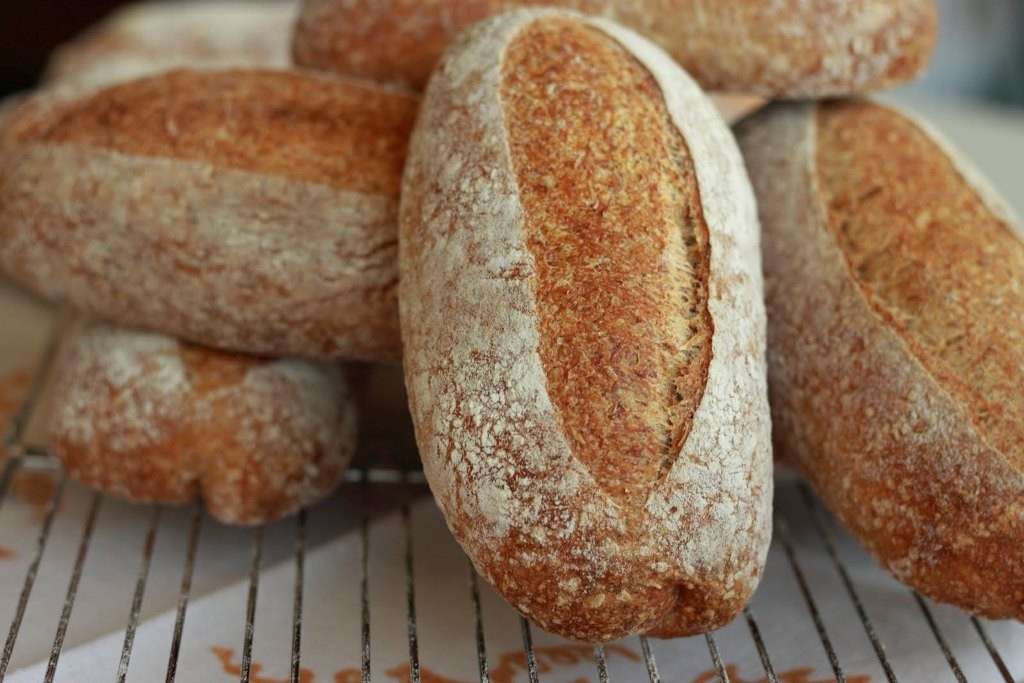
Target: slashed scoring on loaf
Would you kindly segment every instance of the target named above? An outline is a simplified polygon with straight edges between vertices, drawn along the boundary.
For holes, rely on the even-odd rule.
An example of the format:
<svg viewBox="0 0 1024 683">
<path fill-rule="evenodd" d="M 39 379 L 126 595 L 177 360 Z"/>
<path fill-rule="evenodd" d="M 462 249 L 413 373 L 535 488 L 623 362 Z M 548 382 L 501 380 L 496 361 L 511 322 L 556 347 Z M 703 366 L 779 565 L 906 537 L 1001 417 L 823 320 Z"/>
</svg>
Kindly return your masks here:
<svg viewBox="0 0 1024 683">
<path fill-rule="evenodd" d="M 852 265 L 861 259 L 853 243 L 844 255 L 843 242 L 829 226 L 829 206 L 823 201 L 825 180 L 817 167 L 818 145 L 838 146 L 835 154 L 852 162 L 867 151 L 854 154 L 817 127 L 817 104 L 775 106 L 740 126 L 740 137 L 759 199 L 765 231 L 765 265 L 770 316 L 769 361 L 775 438 L 783 452 L 800 464 L 818 492 L 864 545 L 900 578 L 927 595 L 994 616 L 1018 616 L 1024 595 L 1024 565 L 1014 551 L 1024 534 L 1019 502 L 1024 491 L 1024 476 L 976 430 L 960 394 L 949 384 L 942 385 L 922 361 L 917 343 L 903 333 L 884 305 L 861 283 Z M 915 152 L 931 158 L 904 159 L 901 172 L 913 177 L 916 164 L 933 162 L 939 183 L 955 158 L 936 154 L 918 141 Z M 900 197 L 886 229 L 904 222 L 900 213 L 914 204 L 914 197 Z M 887 136 L 861 136 L 859 145 L 888 151 Z M 899 124 L 891 129 L 897 139 L 909 133 Z M 923 267 L 903 260 L 900 269 Z M 844 209 L 840 213 L 851 220 L 854 214 Z M 919 184 L 906 192 L 922 192 Z M 943 284 L 955 290 L 961 283 Z M 973 317 L 992 313 L 973 311 Z"/>
<path fill-rule="evenodd" d="M 684 141 L 668 115 L 658 85 L 644 67 L 603 32 L 566 20 L 536 23 L 521 31 L 506 51 L 501 94 L 516 178 L 524 211 L 524 230 L 536 273 L 533 289 L 540 321 L 540 352 L 550 393 L 575 456 L 586 465 L 604 491 L 624 505 L 640 504 L 677 457 L 704 389 L 710 355 L 711 321 L 706 309 L 707 239 L 691 160 Z"/>
<path fill-rule="evenodd" d="M 894 111 L 866 102 L 830 103 L 818 108 L 818 169 L 830 227 L 867 298 L 906 339 L 927 370 L 968 400 L 971 416 L 984 436 L 1024 472 L 1024 309 L 1024 287 L 1018 278 L 1024 271 L 1024 243 L 990 209 L 926 133 Z M 863 145 L 862 140 L 885 140 L 885 146 Z M 998 309 L 999 317 L 984 315 L 984 311 Z"/>
<path fill-rule="evenodd" d="M 78 145 L 146 157 L 200 161 L 216 166 L 334 186 L 348 191 L 397 197 L 409 134 L 415 119 L 417 99 L 368 84 L 338 81 L 293 72 L 266 70 L 236 70 L 214 71 L 181 70 L 103 88 L 83 97 L 72 99 L 61 92 L 35 105 L 45 115 L 21 117 L 8 135 L 18 144 Z"/>
<path fill-rule="evenodd" d="M 735 143 L 708 99 L 666 55 L 626 30 L 600 20 L 575 18 L 619 43 L 654 76 L 672 121 L 689 147 L 710 239 L 708 309 L 715 326 L 707 386 L 678 458 L 639 508 L 623 508 L 572 452 L 553 401 L 541 353 L 541 318 L 535 293 L 539 267 L 531 250 L 501 95 L 508 48 L 522 32 L 576 15 L 541 9 L 517 12 L 485 22 L 465 34 L 442 62 L 427 93 L 403 185 L 400 288 L 407 383 L 426 473 L 453 531 L 479 567 L 517 607 L 558 632 L 595 640 L 656 627 L 678 634 L 709 628 L 732 617 L 756 584 L 767 548 L 771 489 L 763 346 L 764 325 L 755 209 Z"/>
</svg>

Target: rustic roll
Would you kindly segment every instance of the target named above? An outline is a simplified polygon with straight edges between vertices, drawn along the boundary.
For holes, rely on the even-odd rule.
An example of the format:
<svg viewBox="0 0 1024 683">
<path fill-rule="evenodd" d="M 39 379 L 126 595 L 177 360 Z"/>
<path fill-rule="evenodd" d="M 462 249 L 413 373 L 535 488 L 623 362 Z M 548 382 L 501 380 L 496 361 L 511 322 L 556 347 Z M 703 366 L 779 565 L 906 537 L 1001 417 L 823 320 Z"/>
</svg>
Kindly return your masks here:
<svg viewBox="0 0 1024 683">
<path fill-rule="evenodd" d="M 342 370 L 338 366 L 298 360 L 271 360 L 217 351 L 180 342 L 169 337 L 91 323 L 72 331 L 58 359 L 51 395 L 51 447 L 71 478 L 105 493 L 133 502 L 182 504 L 200 500 L 212 516 L 228 524 L 262 524 L 286 516 L 325 497 L 339 484 L 356 448 L 356 417 L 354 400 Z"/>
<path fill-rule="evenodd" d="M 482 19 L 505 10 L 532 5 L 554 5 L 616 20 L 643 34 L 666 49 L 703 87 L 713 90 L 751 93 L 774 98 L 798 98 L 842 95 L 888 87 L 911 80 L 925 68 L 936 42 L 937 20 L 935 0 L 784 0 L 775 3 L 739 0 L 456 0 L 304 0 L 296 29 L 293 52 L 297 64 L 419 87 L 424 85 L 443 50 L 459 31 Z"/>
<path fill-rule="evenodd" d="M 0 267 L 11 277 L 49 299 L 69 302 L 91 315 L 125 325 L 153 330 L 212 347 L 264 355 L 370 360 L 395 359 L 400 353 L 396 292 L 398 196 L 408 137 L 415 119 L 419 98 L 391 88 L 292 71 L 248 69 L 220 71 L 179 70 L 99 89 L 60 88 L 30 97 L 5 115 L 0 130 Z"/>
<path fill-rule="evenodd" d="M 56 50 L 50 59 L 45 77 L 48 82 L 75 82 L 93 85 L 104 85 L 177 68 L 203 66 L 209 68 L 252 67 L 286 68 L 291 64 L 290 51 L 291 36 L 298 3 L 291 0 L 212 0 L 184 5 L 179 2 L 160 0 L 129 5 Z"/>
<path fill-rule="evenodd" d="M 653 44 L 610 22 L 556 10 L 521 10 L 482 23 L 465 34 L 444 57 L 427 90 L 404 178 L 400 218 L 400 301 L 407 389 L 426 475 L 451 529 L 480 572 L 518 609 L 548 630 L 580 640 L 605 641 L 640 632 L 677 636 L 713 629 L 729 621 L 746 603 L 761 575 L 770 536 L 771 452 L 764 361 L 764 316 L 756 208 L 735 141 L 710 102 L 688 76 Z"/>
<path fill-rule="evenodd" d="M 1017 222 L 987 183 L 926 125 L 885 106 L 864 100 L 773 107 L 743 123 L 738 132 L 759 201 L 763 221 L 769 319 L 769 365 L 776 448 L 801 468 L 823 499 L 864 546 L 900 579 L 928 596 L 991 617 L 1024 618 L 1024 293 L 1024 249 Z"/>
</svg>

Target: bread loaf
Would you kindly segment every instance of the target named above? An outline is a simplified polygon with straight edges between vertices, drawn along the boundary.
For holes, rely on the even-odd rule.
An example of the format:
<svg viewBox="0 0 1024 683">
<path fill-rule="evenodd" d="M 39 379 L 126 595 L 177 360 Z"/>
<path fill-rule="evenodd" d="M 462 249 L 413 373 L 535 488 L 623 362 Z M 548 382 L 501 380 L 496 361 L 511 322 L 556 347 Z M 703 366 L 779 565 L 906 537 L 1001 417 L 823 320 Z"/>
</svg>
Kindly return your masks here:
<svg viewBox="0 0 1024 683">
<path fill-rule="evenodd" d="M 54 52 L 47 69 L 46 80 L 50 82 L 76 82 L 94 85 L 109 84 L 176 68 L 203 66 L 208 68 L 263 67 L 285 68 L 290 65 L 290 42 L 298 4 L 290 0 L 214 0 L 190 3 L 184 8 L 180 2 L 161 0 L 130 5 Z"/>
<path fill-rule="evenodd" d="M 48 298 L 68 301 L 85 312 L 120 324 L 154 330 L 213 347 L 267 355 L 377 360 L 397 358 L 400 352 L 396 296 L 397 203 L 408 137 L 415 119 L 418 98 L 396 90 L 298 72 L 250 69 L 221 71 L 180 70 L 100 89 L 60 88 L 28 98 L 5 117 L 0 132 L 0 267 L 16 280 Z"/>
<path fill-rule="evenodd" d="M 763 220 L 769 318 L 769 362 L 776 447 L 801 467 L 821 496 L 857 538 L 900 579 L 929 596 L 990 617 L 1024 618 L 1024 281 L 1024 245 L 1004 204 L 928 127 L 886 107 L 865 100 L 774 107 L 740 126 L 740 139 L 759 200 Z"/>
<path fill-rule="evenodd" d="M 443 59 L 428 88 L 404 175 L 400 221 L 400 299 L 407 389 L 426 475 L 451 529 L 481 573 L 516 607 L 549 631 L 582 640 L 605 641 L 640 631 L 675 637 L 719 627 L 740 611 L 759 581 L 770 535 L 771 458 L 764 362 L 764 319 L 757 219 L 753 197 L 733 138 L 708 99 L 668 56 L 639 36 L 610 22 L 556 10 L 521 10 L 486 21 L 467 32 Z"/>
<path fill-rule="evenodd" d="M 750 93 L 776 98 L 823 97 L 878 89 L 908 81 L 923 70 L 935 45 L 937 26 L 935 0 L 780 0 L 772 2 L 745 0 L 304 0 L 294 39 L 294 56 L 297 64 L 422 87 L 447 43 L 460 31 L 482 18 L 513 8 L 534 5 L 555 5 L 617 20 L 660 44 L 706 89 Z"/>
<path fill-rule="evenodd" d="M 72 331 L 58 360 L 52 394 L 51 448 L 72 478 L 105 493 L 136 502 L 179 504 L 201 499 L 212 516 L 228 524 L 260 524 L 276 520 L 324 497 L 336 487 L 354 453 L 356 422 L 353 398 L 340 368 L 297 360 L 269 360 L 216 351 L 178 342 L 172 338 L 93 323 Z"/>
</svg>

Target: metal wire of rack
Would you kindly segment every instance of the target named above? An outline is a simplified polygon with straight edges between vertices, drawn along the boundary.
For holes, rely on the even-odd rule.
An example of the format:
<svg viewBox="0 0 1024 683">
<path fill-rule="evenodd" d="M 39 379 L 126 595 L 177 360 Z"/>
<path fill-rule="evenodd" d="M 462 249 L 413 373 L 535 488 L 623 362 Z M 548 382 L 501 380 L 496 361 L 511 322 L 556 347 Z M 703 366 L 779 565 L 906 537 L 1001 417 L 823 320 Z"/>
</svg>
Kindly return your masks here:
<svg viewBox="0 0 1024 683">
<path fill-rule="evenodd" d="M 65 495 L 67 481 L 53 457 L 23 446 L 22 438 L 26 423 L 38 400 L 46 371 L 55 354 L 56 339 L 47 351 L 27 397 L 12 420 L 3 445 L 10 455 L 0 474 L 0 508 L 4 505 L 14 474 L 23 469 L 44 469 L 55 472 L 56 484 L 49 499 L 0 657 L 0 683 L 6 676 L 37 579 L 58 510 Z M 898 680 L 888 651 L 874 625 L 847 566 L 837 549 L 836 526 L 805 483 L 798 486 L 799 499 L 813 533 L 831 564 L 887 681 Z M 845 682 L 848 677 L 803 566 L 790 526 L 793 520 L 776 511 L 775 538 L 784 555 L 836 681 Z M 173 630 L 168 649 L 165 681 L 177 681 L 182 642 L 186 627 L 200 537 L 204 527 L 204 516 L 198 505 L 192 512 L 182 556 L 182 571 Z M 82 525 L 79 542 L 43 681 L 54 682 L 82 574 L 104 498 L 93 493 Z M 163 508 L 152 505 L 138 561 L 138 570 L 115 680 L 121 683 L 127 679 L 144 596 L 163 517 Z M 307 514 L 305 510 L 294 518 L 293 558 L 295 574 L 292 602 L 291 654 L 288 680 L 301 683 L 302 678 Z M 403 541 L 404 580 L 409 678 L 414 683 L 422 683 L 414 564 L 415 545 L 408 502 L 400 510 Z M 241 631 L 240 682 L 254 681 L 253 648 L 264 544 L 262 527 L 252 531 L 245 616 Z M 372 681 L 372 658 L 369 561 L 371 516 L 367 512 L 357 527 L 360 552 L 360 662 L 362 682 Z M 490 683 L 491 678 L 478 577 L 468 560 L 468 596 L 473 609 L 473 633 L 479 682 Z M 354 469 L 346 477 L 348 485 L 364 489 L 371 484 L 423 486 L 423 473 L 404 469 Z M 968 680 L 928 602 L 912 591 L 922 617 L 934 637 L 953 677 L 958 681 Z M 741 617 L 756 648 L 765 681 L 779 683 L 780 679 L 752 608 L 745 609 Z M 971 624 L 1004 683 L 1015 682 L 1002 654 L 991 639 L 983 621 L 972 617 Z M 532 683 L 541 681 L 531 622 L 519 616 L 526 677 Z M 714 633 L 704 635 L 707 657 L 718 681 L 730 683 L 730 676 Z M 659 666 L 649 639 L 640 637 L 643 664 L 649 683 L 660 683 Z M 603 646 L 593 647 L 593 677 L 602 683 L 612 680 Z"/>
</svg>

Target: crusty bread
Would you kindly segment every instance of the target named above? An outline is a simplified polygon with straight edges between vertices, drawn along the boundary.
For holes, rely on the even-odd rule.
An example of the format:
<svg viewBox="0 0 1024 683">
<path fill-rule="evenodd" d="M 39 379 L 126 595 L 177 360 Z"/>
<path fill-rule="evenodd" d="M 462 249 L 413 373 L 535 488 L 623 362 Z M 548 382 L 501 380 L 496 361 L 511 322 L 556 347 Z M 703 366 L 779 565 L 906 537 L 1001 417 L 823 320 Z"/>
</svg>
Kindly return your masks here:
<svg viewBox="0 0 1024 683">
<path fill-rule="evenodd" d="M 290 46 L 292 29 L 297 11 L 297 3 L 292 0 L 215 0 L 188 3 L 185 7 L 180 1 L 159 0 L 130 5 L 54 52 L 47 69 L 46 80 L 50 82 L 75 82 L 93 85 L 105 85 L 177 68 L 203 66 L 208 68 L 259 67 L 287 68 L 290 64 Z"/>
<path fill-rule="evenodd" d="M 7 115 L 0 133 L 0 266 L 14 279 L 49 298 L 68 301 L 90 314 L 125 325 L 151 329 L 213 347 L 268 355 L 377 360 L 397 358 L 400 350 L 396 295 L 397 203 L 408 137 L 415 119 L 418 97 L 374 85 L 288 71 L 258 70 L 202 71 L 180 70 L 97 90 L 60 88 L 31 97 Z"/>
<path fill-rule="evenodd" d="M 292 49 L 297 64 L 421 87 L 447 44 L 460 31 L 482 18 L 513 8 L 534 5 L 555 5 L 613 19 L 642 33 L 666 49 L 704 88 L 715 90 L 751 93 L 777 98 L 821 97 L 874 90 L 908 81 L 923 70 L 935 45 L 937 29 L 935 0 L 782 0 L 771 2 L 741 0 L 304 0 Z"/>
<path fill-rule="evenodd" d="M 258 524 L 276 520 L 326 496 L 337 486 L 354 452 L 356 425 L 354 402 L 340 367 L 297 360 L 271 360 L 217 351 L 180 342 L 168 337 L 92 323 L 78 326 L 69 335 L 56 366 L 51 400 L 51 450 L 64 464 L 70 477 L 110 495 L 136 502 L 179 504 L 201 499 L 212 517 L 231 524 Z"/>
<path fill-rule="evenodd" d="M 764 362 L 764 318 L 756 209 L 735 142 L 709 100 L 670 58 L 646 40 L 610 22 L 556 10 L 522 10 L 489 20 L 468 31 L 444 57 L 427 91 L 404 176 L 400 220 L 400 299 L 407 389 L 426 475 L 452 530 L 480 571 L 513 605 L 550 631 L 581 640 L 604 641 L 640 631 L 673 637 L 724 625 L 741 609 L 758 583 L 770 536 L 771 458 Z"/>
<path fill-rule="evenodd" d="M 1024 382 L 1024 246 L 1003 203 L 926 127 L 890 109 L 864 100 L 774 107 L 740 126 L 740 139 L 760 203 L 763 224 L 769 317 L 770 378 L 777 449 L 798 463 L 823 498 L 863 544 L 899 578 L 927 595 L 990 617 L 1024 617 Z"/>
</svg>

